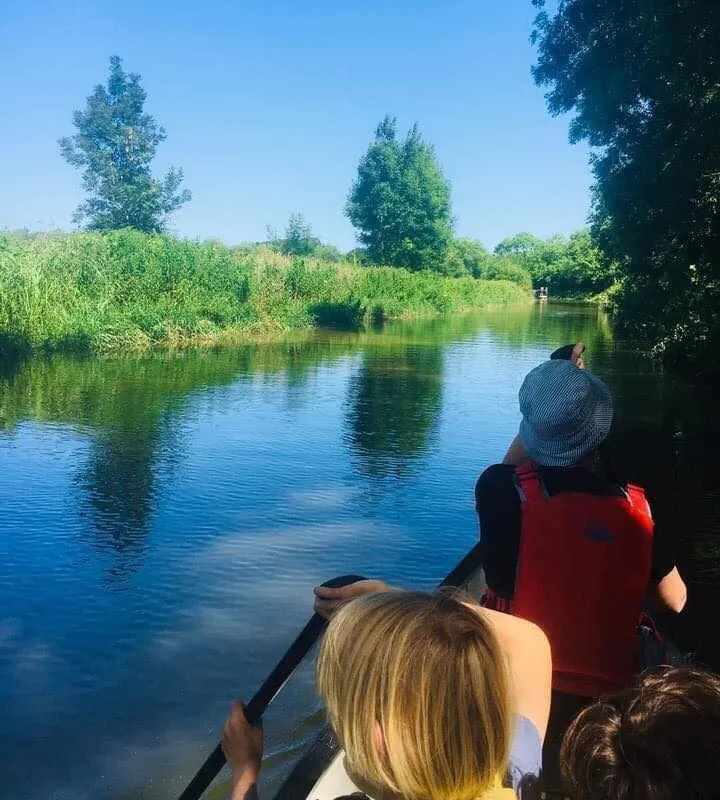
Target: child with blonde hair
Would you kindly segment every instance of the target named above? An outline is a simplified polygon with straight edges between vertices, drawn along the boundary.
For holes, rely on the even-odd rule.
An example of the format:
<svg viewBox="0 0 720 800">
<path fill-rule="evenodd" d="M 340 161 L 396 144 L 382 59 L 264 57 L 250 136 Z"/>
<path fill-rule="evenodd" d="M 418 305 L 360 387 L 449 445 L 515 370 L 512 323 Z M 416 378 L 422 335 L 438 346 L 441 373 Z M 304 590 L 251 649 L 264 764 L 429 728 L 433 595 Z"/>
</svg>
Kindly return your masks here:
<svg viewBox="0 0 720 800">
<path fill-rule="evenodd" d="M 379 581 L 366 581 L 338 594 L 320 593 L 319 610 L 334 610 L 338 602 L 354 595 L 352 601 L 341 604 L 331 619 L 317 658 L 317 686 L 327 708 L 329 721 L 344 749 L 349 776 L 371 796 L 388 800 L 494 800 L 538 797 L 542 747 L 550 706 L 551 663 L 548 640 L 536 626 L 520 619 L 484 609 L 471 600 L 449 594 L 389 591 Z M 225 729 L 224 748 L 234 774 L 233 800 L 246 800 L 255 788 L 262 749 L 257 730 L 248 726 L 240 704 L 235 706 Z"/>
</svg>

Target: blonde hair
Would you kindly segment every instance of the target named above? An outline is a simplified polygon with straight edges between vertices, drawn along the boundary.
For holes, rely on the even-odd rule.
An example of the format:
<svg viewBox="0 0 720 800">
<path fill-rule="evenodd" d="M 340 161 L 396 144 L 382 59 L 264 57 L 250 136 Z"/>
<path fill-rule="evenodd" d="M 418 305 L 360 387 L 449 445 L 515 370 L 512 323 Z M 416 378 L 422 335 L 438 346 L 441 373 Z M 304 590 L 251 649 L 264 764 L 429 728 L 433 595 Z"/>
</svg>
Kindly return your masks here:
<svg viewBox="0 0 720 800">
<path fill-rule="evenodd" d="M 514 797 L 513 791 L 497 789 L 507 770 L 512 733 L 512 714 L 509 678 L 502 651 L 490 626 L 471 606 L 448 594 L 390 592 L 365 595 L 344 605 L 332 619 L 320 650 L 317 667 L 318 689 L 326 704 L 330 722 L 344 748 L 351 772 L 373 786 L 391 791 L 408 800 L 471 800 L 475 798 Z M 378 748 L 377 725 L 382 729 L 384 747 Z"/>
</svg>

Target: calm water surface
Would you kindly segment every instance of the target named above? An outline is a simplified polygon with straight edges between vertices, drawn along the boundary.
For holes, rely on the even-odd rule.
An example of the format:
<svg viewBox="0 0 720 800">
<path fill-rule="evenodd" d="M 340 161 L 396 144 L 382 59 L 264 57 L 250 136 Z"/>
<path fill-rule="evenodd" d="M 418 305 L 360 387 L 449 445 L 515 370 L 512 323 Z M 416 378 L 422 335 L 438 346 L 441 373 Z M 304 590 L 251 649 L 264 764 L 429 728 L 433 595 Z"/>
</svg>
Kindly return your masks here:
<svg viewBox="0 0 720 800">
<path fill-rule="evenodd" d="M 500 459 L 519 422 L 515 397 L 524 373 L 560 344 L 582 338 L 589 346 L 588 366 L 608 381 L 617 401 L 617 422 L 610 452 L 615 466 L 654 495 L 659 523 L 672 528 L 682 566 L 692 579 L 691 608 L 679 631 L 710 660 L 717 659 L 714 614 L 720 612 L 716 588 L 720 567 L 718 403 L 703 391 L 671 378 L 636 348 L 614 338 L 607 318 L 593 309 L 553 305 L 387 327 L 383 332 L 358 334 L 317 333 L 277 344 L 126 360 L 36 361 L 0 373 L 0 783 L 3 796 L 15 800 L 172 799 L 215 742 L 231 697 L 251 695 L 311 613 L 311 586 L 334 575 L 352 571 L 426 589 L 438 581 L 477 539 L 472 486 L 481 469 Z M 320 718 L 309 667 L 298 674 L 266 718 L 268 781 L 276 781 L 317 727 Z"/>
</svg>

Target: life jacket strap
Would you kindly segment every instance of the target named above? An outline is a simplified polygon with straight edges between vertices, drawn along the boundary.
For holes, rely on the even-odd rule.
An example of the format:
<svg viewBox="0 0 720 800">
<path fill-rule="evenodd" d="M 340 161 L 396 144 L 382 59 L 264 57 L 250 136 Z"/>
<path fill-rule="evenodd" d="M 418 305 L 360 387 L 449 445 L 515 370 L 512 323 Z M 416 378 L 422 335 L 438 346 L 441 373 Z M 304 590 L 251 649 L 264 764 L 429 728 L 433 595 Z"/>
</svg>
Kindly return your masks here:
<svg viewBox="0 0 720 800">
<path fill-rule="evenodd" d="M 626 494 L 631 506 L 637 511 L 645 516 L 652 521 L 652 512 L 644 490 L 640 487 L 636 485 L 628 483 L 626 487 Z"/>
<path fill-rule="evenodd" d="M 520 498 L 521 502 L 539 502 L 547 499 L 549 495 L 540 475 L 537 466 L 534 462 L 525 462 L 517 467 L 514 474 L 514 484 Z"/>
</svg>

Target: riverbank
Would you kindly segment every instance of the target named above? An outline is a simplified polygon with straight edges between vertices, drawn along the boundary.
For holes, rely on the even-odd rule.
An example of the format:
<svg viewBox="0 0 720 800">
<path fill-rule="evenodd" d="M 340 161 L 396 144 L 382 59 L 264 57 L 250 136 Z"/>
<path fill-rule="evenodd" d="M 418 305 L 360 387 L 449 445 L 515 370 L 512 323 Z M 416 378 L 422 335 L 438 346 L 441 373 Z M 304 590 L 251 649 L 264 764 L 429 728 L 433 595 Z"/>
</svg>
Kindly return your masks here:
<svg viewBox="0 0 720 800">
<path fill-rule="evenodd" d="M 155 347 L 230 342 L 319 326 L 351 328 L 386 319 L 442 314 L 531 301 L 527 289 L 511 282 L 444 277 L 430 272 L 415 273 L 393 268 L 369 268 L 288 258 L 266 248 L 244 250 L 213 242 L 198 243 L 160 235 L 150 235 L 128 230 L 109 233 L 6 234 L 0 237 L 0 348 L 5 352 L 96 352 L 141 351 Z"/>
</svg>

